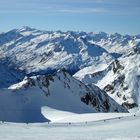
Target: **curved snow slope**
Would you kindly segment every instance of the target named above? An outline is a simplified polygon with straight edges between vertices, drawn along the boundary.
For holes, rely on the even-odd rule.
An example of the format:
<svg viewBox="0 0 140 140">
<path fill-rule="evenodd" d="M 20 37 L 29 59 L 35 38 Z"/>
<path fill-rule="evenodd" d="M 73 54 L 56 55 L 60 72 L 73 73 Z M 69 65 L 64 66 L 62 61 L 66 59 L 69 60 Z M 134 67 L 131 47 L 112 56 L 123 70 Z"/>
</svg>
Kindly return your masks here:
<svg viewBox="0 0 140 140">
<path fill-rule="evenodd" d="M 135 115 L 134 113 L 87 113 L 79 114 L 65 111 L 53 109 L 54 108 L 50 108 L 46 106 L 47 107 L 42 107 L 42 113 L 44 116 L 45 117 L 50 120 L 51 123 L 79 123 L 83 122 L 84 123 L 86 122 L 101 121 L 116 119 L 124 118 L 125 117 Z"/>
<path fill-rule="evenodd" d="M 17 90 L 5 90 L 7 89 L 0 90 L 0 120 L 2 121 L 15 122 L 23 122 L 27 123 L 36 122 L 46 122 L 54 117 L 54 119 L 58 119 L 59 117 L 59 115 L 57 115 L 53 112 L 56 111 L 57 110 L 58 111 L 62 119 L 63 111 L 63 110 L 72 111 L 70 112 L 80 113 L 93 112 L 95 111 L 91 108 L 90 108 L 83 103 L 81 101 L 71 94 L 68 96 L 67 97 L 67 93 L 55 95 L 50 97 L 50 98 L 46 96 L 42 90 L 38 88 L 29 88 L 31 89 L 27 89 L 21 90 L 23 89 Z M 45 113 L 46 118 L 44 117 L 44 113 L 43 108 L 47 108 L 47 112 Z M 70 115 L 75 113 L 68 112 L 67 114 Z M 61 109 L 60 110 L 59 112 L 57 109 Z"/>
<path fill-rule="evenodd" d="M 78 114 L 74 114 L 70 116 L 71 115 L 63 117 L 55 120 L 52 119 L 52 123 L 79 123 L 84 122 L 82 123 L 97 121 L 103 121 L 116 119 L 120 119 L 125 117 L 132 116 L 132 114 L 126 113 L 97 113 L 99 114 L 95 113 L 89 113 L 91 114 L 84 113 L 86 114 L 80 114 L 80 115 Z M 50 119 L 51 121 L 51 116 Z"/>
<path fill-rule="evenodd" d="M 46 116 L 47 120 L 48 118 L 50 122 L 54 122 L 63 120 L 64 119 L 77 114 L 78 113 L 74 113 L 66 111 L 58 110 L 53 108 L 47 107 L 49 106 L 45 106 L 41 108 L 41 111 L 45 118 Z"/>
<path fill-rule="evenodd" d="M 19 89 L 12 89 L 14 90 L 8 89 L 10 90 L 5 89 L 1 89 L 0 92 L 0 119 L 1 121 L 16 122 L 45 122 L 49 120 L 49 117 L 46 120 L 42 113 L 41 108 L 46 106 L 47 108 L 51 108 L 46 114 L 49 116 L 53 116 L 54 115 L 52 110 L 56 110 L 57 109 L 61 110 L 60 113 L 64 110 L 66 111 L 70 111 L 76 113 L 80 113 L 95 112 L 93 108 L 91 107 L 89 107 L 85 104 L 81 102 L 79 96 L 70 93 L 62 92 L 64 93 L 59 92 L 54 94 L 52 92 L 52 96 L 47 96 L 40 88 L 34 87 L 35 88 Z"/>
</svg>

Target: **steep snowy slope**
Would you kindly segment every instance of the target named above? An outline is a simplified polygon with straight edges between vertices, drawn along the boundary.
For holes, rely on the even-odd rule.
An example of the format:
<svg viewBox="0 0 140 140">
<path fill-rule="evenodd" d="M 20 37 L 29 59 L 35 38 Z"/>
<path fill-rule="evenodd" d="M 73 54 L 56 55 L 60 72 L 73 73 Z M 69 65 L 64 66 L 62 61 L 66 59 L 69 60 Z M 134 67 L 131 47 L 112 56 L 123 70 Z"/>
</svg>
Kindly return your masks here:
<svg viewBox="0 0 140 140">
<path fill-rule="evenodd" d="M 42 115 L 41 111 L 41 107 L 46 105 L 46 97 L 43 93 L 39 88 L 33 88 L 35 89 L 18 90 L 4 89 L 0 89 L 0 119 L 1 121 L 16 122 L 22 122 L 26 123 L 31 122 L 29 123 L 38 122 L 47 122 L 48 120 Z"/>
<path fill-rule="evenodd" d="M 54 110 L 58 110 L 61 114 L 62 115 L 61 111 L 68 111 L 67 115 L 74 113 L 78 113 L 83 114 L 81 113 L 110 112 L 127 112 L 127 110 L 119 105 L 104 92 L 95 86 L 93 87 L 86 86 L 82 83 L 78 81 L 73 78 L 68 74 L 66 72 L 62 71 L 53 76 L 36 76 L 28 78 L 26 78 L 21 82 L 12 86 L 7 89 L 1 89 L 0 92 L 0 120 L 4 121 L 19 122 L 40 122 L 49 121 L 43 117 L 43 113 L 47 119 L 47 113 L 49 118 L 53 115 Z M 43 109 L 45 106 L 45 110 Z M 57 115 L 56 118 L 58 117 Z"/>
<path fill-rule="evenodd" d="M 79 81 L 73 78 L 63 69 L 55 74 L 54 76 L 48 75 L 50 76 L 34 76 L 26 79 L 22 82 L 18 84 L 11 86 L 10 89 L 13 89 L 18 88 L 18 89 L 26 87 L 38 86 L 43 90 L 46 95 L 47 97 L 48 95 L 47 102 L 48 106 L 56 109 L 61 110 L 68 111 L 76 113 L 87 112 L 91 112 L 91 110 L 94 112 L 122 112 L 127 110 L 125 109 L 119 105 L 107 95 L 104 91 L 100 90 L 97 86 L 91 85 L 93 86 L 87 86 L 82 83 Z M 87 105 L 88 105 L 89 109 L 90 110 L 87 110 L 85 105 L 83 107 L 83 103 Z M 77 108 L 80 104 L 82 110 L 80 110 L 74 107 L 77 106 Z M 62 102 L 57 102 L 60 101 L 63 100 Z M 65 105 L 68 104 L 67 106 Z"/>
<path fill-rule="evenodd" d="M 129 109 L 136 107 L 140 107 L 140 60 L 140 47 L 138 43 L 134 48 L 133 50 L 132 50 L 126 55 L 117 60 L 112 63 L 108 67 L 101 71 L 90 73 L 92 72 L 86 74 L 85 72 L 83 75 L 83 70 L 82 70 L 75 74 L 75 77 L 85 83 L 90 84 L 94 83 L 95 84 L 105 91 L 120 104 Z"/>
</svg>

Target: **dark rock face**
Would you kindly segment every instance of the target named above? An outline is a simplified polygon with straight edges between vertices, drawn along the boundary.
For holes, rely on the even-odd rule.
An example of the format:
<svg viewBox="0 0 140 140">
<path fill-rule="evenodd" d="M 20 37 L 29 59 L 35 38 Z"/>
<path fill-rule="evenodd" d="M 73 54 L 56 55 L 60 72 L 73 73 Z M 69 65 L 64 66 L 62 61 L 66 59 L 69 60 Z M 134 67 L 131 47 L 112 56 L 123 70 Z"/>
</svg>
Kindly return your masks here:
<svg viewBox="0 0 140 140">
<path fill-rule="evenodd" d="M 113 65 L 113 72 L 115 73 L 119 71 L 119 70 L 123 70 L 124 68 L 119 62 L 118 60 L 115 60 L 112 65 Z"/>
<path fill-rule="evenodd" d="M 92 94 L 91 93 L 87 93 L 85 96 L 81 97 L 81 101 L 88 105 L 91 105 L 96 108 L 97 111 L 100 111 L 101 106 L 100 108 L 100 102 L 98 98 Z M 103 107 L 102 105 L 104 112 L 108 112 L 110 110 L 110 106 L 111 106 L 108 98 L 104 99 L 103 103 Z M 117 108 L 115 111 L 116 112 L 118 112 Z"/>
<path fill-rule="evenodd" d="M 105 86 L 104 89 L 106 92 L 113 90 L 115 88 L 111 85 L 109 84 Z"/>
<path fill-rule="evenodd" d="M 100 111 L 100 102 L 96 96 L 90 93 L 86 93 L 86 95 L 82 97 L 81 96 L 81 101 L 88 105 L 91 105 L 96 108 L 97 111 Z M 108 112 L 110 108 L 109 100 L 106 98 L 103 102 L 103 108 L 104 112 Z"/>
<path fill-rule="evenodd" d="M 81 101 L 88 105 L 91 104 L 92 106 L 97 108 L 98 110 L 99 111 L 100 111 L 99 106 L 99 101 L 94 95 L 90 93 L 86 93 L 86 95 L 82 97 L 81 96 Z"/>
<path fill-rule="evenodd" d="M 106 99 L 103 103 L 105 107 L 107 113 L 108 109 L 109 111 L 110 105 L 108 99 Z"/>
<path fill-rule="evenodd" d="M 128 109 L 131 109 L 135 107 L 137 107 L 139 106 L 135 103 L 131 103 L 133 104 L 126 102 L 125 102 L 121 105 L 124 107 Z"/>
<path fill-rule="evenodd" d="M 94 107 L 95 106 L 97 105 L 97 101 L 94 95 L 89 93 L 88 93 L 83 97 L 81 97 L 81 101 L 82 101 L 88 105 L 91 103 Z"/>
</svg>

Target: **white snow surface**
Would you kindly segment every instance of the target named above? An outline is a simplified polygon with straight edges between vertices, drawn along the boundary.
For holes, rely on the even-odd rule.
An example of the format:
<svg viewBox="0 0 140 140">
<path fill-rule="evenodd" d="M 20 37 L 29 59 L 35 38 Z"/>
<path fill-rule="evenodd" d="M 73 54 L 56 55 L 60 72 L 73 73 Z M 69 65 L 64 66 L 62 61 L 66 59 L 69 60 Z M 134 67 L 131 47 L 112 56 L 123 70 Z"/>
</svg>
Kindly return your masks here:
<svg viewBox="0 0 140 140">
<path fill-rule="evenodd" d="M 115 119 L 119 119 L 124 117 L 129 116 L 135 115 L 135 113 L 97 113 L 99 114 L 95 113 L 85 113 L 79 114 L 66 111 L 59 110 L 55 109 L 45 106 L 41 108 L 42 111 L 41 111 L 44 116 L 51 121 L 49 122 L 52 123 L 84 123 L 88 122 L 106 120 Z"/>
<path fill-rule="evenodd" d="M 37 139 L 44 140 L 94 140 L 139 140 L 140 138 L 140 116 L 138 115 L 134 116 L 132 115 L 128 117 L 117 118 L 111 119 L 107 119 L 106 114 L 97 114 L 99 113 L 95 114 L 93 118 L 90 118 L 91 122 L 85 122 L 85 119 L 89 116 L 85 115 L 85 117 L 84 117 L 80 115 L 78 116 L 80 120 L 84 121 L 80 123 L 71 123 L 69 119 L 68 122 L 62 123 L 37 123 L 33 124 L 31 123 L 27 124 L 21 123 L 11 123 L 3 122 L 5 123 L 0 123 L 0 139 L 3 140 L 39 140 Z M 99 117 L 98 116 L 102 117 L 102 120 L 98 121 L 94 119 Z M 109 115 L 116 117 L 116 114 Z"/>
</svg>

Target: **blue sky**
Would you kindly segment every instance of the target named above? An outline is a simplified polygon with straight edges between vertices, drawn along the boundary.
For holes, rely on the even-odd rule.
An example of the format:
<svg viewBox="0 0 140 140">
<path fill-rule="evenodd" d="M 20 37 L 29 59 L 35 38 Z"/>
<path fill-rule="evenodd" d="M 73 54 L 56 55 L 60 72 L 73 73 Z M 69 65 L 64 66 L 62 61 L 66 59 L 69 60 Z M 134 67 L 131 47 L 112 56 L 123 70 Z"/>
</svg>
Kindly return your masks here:
<svg viewBox="0 0 140 140">
<path fill-rule="evenodd" d="M 110 33 L 114 33 L 116 32 L 124 34 L 140 34 L 140 0 L 0 0 L 0 32 L 4 32 L 14 28 L 20 28 L 25 25 L 26 26 L 34 27 L 39 29 L 48 30 L 60 30 L 65 31 L 69 30 L 84 31 L 91 31 L 95 32 L 104 31 Z"/>
</svg>

